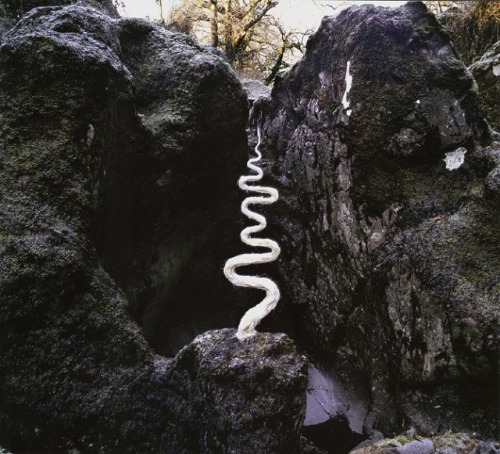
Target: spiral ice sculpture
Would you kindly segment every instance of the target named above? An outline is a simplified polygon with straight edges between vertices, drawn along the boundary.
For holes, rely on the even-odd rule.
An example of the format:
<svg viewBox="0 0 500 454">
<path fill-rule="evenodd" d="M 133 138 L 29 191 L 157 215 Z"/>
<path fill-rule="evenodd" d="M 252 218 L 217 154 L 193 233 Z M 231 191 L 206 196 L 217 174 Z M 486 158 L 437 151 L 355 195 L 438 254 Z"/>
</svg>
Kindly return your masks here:
<svg viewBox="0 0 500 454">
<path fill-rule="evenodd" d="M 276 306 L 280 298 L 280 290 L 274 281 L 266 277 L 241 275 L 235 271 L 238 267 L 272 262 L 278 257 L 281 251 L 279 245 L 271 239 L 254 238 L 250 236 L 265 229 L 267 222 L 265 217 L 249 209 L 249 205 L 268 205 L 277 201 L 279 197 L 278 191 L 270 187 L 249 185 L 248 183 L 260 181 L 263 175 L 262 169 L 255 164 L 262 158 L 259 148 L 261 141 L 260 129 L 257 129 L 258 142 L 255 148 L 256 157 L 250 158 L 246 166 L 256 174 L 245 176 L 241 176 L 238 181 L 238 185 L 242 190 L 264 195 L 247 197 L 242 203 L 241 210 L 248 218 L 258 223 L 242 230 L 240 237 L 243 243 L 253 247 L 268 248 L 270 252 L 241 254 L 230 259 L 225 263 L 224 272 L 227 279 L 236 286 L 260 289 L 266 292 L 265 298 L 257 305 L 246 312 L 240 322 L 236 336 L 241 340 L 256 335 L 256 327 Z"/>
</svg>

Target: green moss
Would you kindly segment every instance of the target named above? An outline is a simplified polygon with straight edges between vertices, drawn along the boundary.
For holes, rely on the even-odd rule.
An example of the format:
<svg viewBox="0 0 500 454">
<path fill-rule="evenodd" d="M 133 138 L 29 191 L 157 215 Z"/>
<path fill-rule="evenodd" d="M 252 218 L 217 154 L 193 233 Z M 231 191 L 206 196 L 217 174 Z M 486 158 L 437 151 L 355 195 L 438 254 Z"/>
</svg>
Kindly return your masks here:
<svg viewBox="0 0 500 454">
<path fill-rule="evenodd" d="M 380 441 L 382 442 L 377 443 L 377 447 L 380 448 L 395 447 L 399 447 L 403 445 L 408 441 L 408 437 L 405 437 L 406 441 L 402 440 L 398 436 L 398 439 L 392 438 L 394 439 L 387 439 Z"/>
<path fill-rule="evenodd" d="M 435 448 L 439 453 L 439 450 L 445 450 L 445 448 L 449 448 L 453 453 L 462 454 L 460 453 L 468 454 L 476 446 L 480 443 L 480 440 L 471 438 L 470 435 L 462 433 L 454 433 L 440 436 L 433 439 Z"/>
<path fill-rule="evenodd" d="M 452 433 L 450 434 L 442 435 L 431 437 L 424 437 L 416 435 L 403 435 L 389 439 L 385 439 L 363 448 L 353 451 L 353 454 L 377 454 L 392 453 L 394 448 L 402 447 L 414 441 L 418 441 L 426 439 L 432 441 L 434 448 L 434 452 L 438 454 L 469 454 L 481 441 L 464 433 Z"/>
<path fill-rule="evenodd" d="M 459 276 L 455 290 L 460 299 L 471 302 L 469 309 L 479 314 L 483 317 L 494 317 L 499 307 L 500 283 L 498 279 L 498 271 L 500 267 L 500 244 L 498 240 L 498 226 L 500 222 L 500 214 L 486 205 L 471 203 L 464 208 L 449 220 L 449 227 L 436 243 L 433 256 L 445 265 L 452 266 L 458 270 Z"/>
</svg>

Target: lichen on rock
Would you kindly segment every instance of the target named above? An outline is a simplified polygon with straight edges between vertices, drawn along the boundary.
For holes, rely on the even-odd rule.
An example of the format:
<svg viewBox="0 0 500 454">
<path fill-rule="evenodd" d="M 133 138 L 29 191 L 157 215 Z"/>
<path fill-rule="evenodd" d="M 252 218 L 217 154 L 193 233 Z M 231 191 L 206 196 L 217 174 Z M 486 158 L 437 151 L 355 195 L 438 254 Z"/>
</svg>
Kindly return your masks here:
<svg viewBox="0 0 500 454">
<path fill-rule="evenodd" d="M 403 454 L 477 454 L 489 452 L 496 452 L 495 443 L 483 441 L 472 435 L 464 433 L 452 433 L 444 435 L 428 438 L 414 435 L 403 435 L 390 439 L 385 439 L 381 441 L 364 445 L 351 451 L 352 454 L 382 454 L 386 453 Z"/>
</svg>

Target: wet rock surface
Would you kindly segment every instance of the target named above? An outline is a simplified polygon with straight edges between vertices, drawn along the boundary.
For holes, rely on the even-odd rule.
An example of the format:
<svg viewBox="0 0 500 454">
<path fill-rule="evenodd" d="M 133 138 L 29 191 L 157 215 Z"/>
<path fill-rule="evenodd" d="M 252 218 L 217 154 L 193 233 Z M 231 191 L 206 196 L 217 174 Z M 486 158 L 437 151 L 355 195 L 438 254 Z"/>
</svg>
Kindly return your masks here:
<svg viewBox="0 0 500 454">
<path fill-rule="evenodd" d="M 174 368 L 185 370 L 189 377 L 196 376 L 195 408 L 200 407 L 201 439 L 206 452 L 241 452 L 245 453 L 264 452 L 300 452 L 300 431 L 305 411 L 305 392 L 307 384 L 307 363 L 305 357 L 298 354 L 292 341 L 283 334 L 258 333 L 255 337 L 242 341 L 237 340 L 235 330 L 228 329 L 219 331 L 211 331 L 199 336 L 177 355 Z"/>
<path fill-rule="evenodd" d="M 246 96 L 229 66 L 188 39 L 138 20 L 117 20 L 86 6 L 50 6 L 29 11 L 4 37 L 0 47 L 0 333 L 0 445 L 15 452 L 97 452 L 138 453 L 278 450 L 297 451 L 305 401 L 305 360 L 285 336 L 262 335 L 243 344 L 234 339 L 234 331 L 214 331 L 193 343 L 172 360 L 155 353 L 177 351 L 207 325 L 226 324 L 239 311 L 231 287 L 224 279 L 219 265 L 238 241 L 239 221 L 226 222 L 240 211 L 235 183 L 246 160 Z"/>
<path fill-rule="evenodd" d="M 318 31 L 309 40 L 304 58 L 275 85 L 270 99 L 255 101 L 251 125 L 262 127 L 269 183 L 279 188 L 282 202 L 268 214 L 275 237 L 280 239 L 283 253 L 274 272 L 281 285 L 283 297 L 271 326 L 290 333 L 324 371 L 332 370 L 341 384 L 350 387 L 361 401 L 369 403 L 363 427 L 365 437 L 373 432 L 398 433 L 411 423 L 427 434 L 450 430 L 476 431 L 488 437 L 497 435 L 496 392 L 498 380 L 500 242 L 497 227 L 500 217 L 497 205 L 491 203 L 496 190 L 495 162 L 484 148 L 491 140 L 479 107 L 473 80 L 436 19 L 418 2 L 393 10 L 365 6 L 351 8 L 334 17 L 324 19 Z"/>
</svg>

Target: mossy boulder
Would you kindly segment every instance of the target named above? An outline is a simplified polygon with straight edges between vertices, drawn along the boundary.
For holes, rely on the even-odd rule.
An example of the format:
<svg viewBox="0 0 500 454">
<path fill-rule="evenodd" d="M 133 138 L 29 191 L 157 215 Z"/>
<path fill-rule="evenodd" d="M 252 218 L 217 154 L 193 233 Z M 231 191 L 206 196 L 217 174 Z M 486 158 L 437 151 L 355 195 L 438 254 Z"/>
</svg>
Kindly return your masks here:
<svg viewBox="0 0 500 454">
<path fill-rule="evenodd" d="M 215 332 L 197 341 L 172 360 L 157 352 L 175 352 L 211 323 L 207 314 L 221 313 L 217 323 L 224 324 L 237 317 L 238 305 L 231 304 L 234 295 L 219 266 L 238 241 L 239 221 L 226 222 L 240 210 L 235 183 L 246 160 L 247 101 L 244 92 L 228 65 L 189 39 L 139 20 L 118 20 L 88 6 L 43 6 L 30 11 L 4 37 L 0 46 L 0 394 L 0 444 L 15 452 L 96 452 L 137 453 L 206 452 L 214 446 L 246 453 L 248 439 L 265 450 L 268 444 L 297 450 L 305 395 L 305 360 L 285 336 L 264 335 L 243 344 L 234 338 L 234 331 Z M 232 380 L 245 390 L 242 408 L 228 400 L 216 408 L 206 405 L 222 396 Z M 230 368 L 223 360 L 224 355 L 239 358 L 238 367 Z M 247 370 L 253 370 L 260 380 L 247 382 Z M 178 319 L 192 315 L 184 327 Z M 207 425 L 206 414 L 218 423 Z"/>
<path fill-rule="evenodd" d="M 308 41 L 305 56 L 275 85 L 270 98 L 255 101 L 251 124 L 262 129 L 263 147 L 269 158 L 269 181 L 280 189 L 281 201 L 269 214 L 271 227 L 281 239 L 282 252 L 275 271 L 284 296 L 271 326 L 288 330 L 323 370 L 329 371 L 368 408 L 363 429 L 365 435 L 374 430 L 389 434 L 401 432 L 409 422 L 419 422 L 426 435 L 441 430 L 477 431 L 492 437 L 498 428 L 495 399 L 498 376 L 500 243 L 498 232 L 500 213 L 492 197 L 496 187 L 494 152 L 486 150 L 492 140 L 488 126 L 482 115 L 473 78 L 455 51 L 445 30 L 421 2 L 411 2 L 399 8 L 353 7 L 325 19 Z M 482 397 L 470 400 L 469 392 Z"/>
<path fill-rule="evenodd" d="M 307 362 L 304 356 L 298 354 L 294 344 L 288 337 L 282 334 L 258 333 L 255 337 L 242 341 L 238 340 L 234 329 L 226 329 L 202 334 L 180 352 L 175 359 L 176 369 L 184 369 L 188 377 L 196 377 L 195 404 L 200 408 L 201 438 L 207 440 L 204 444 L 205 452 L 235 452 L 250 453 L 255 452 L 300 453 L 300 429 L 305 413 L 305 390 L 307 386 Z M 211 390 L 208 396 L 206 390 Z"/>
</svg>

